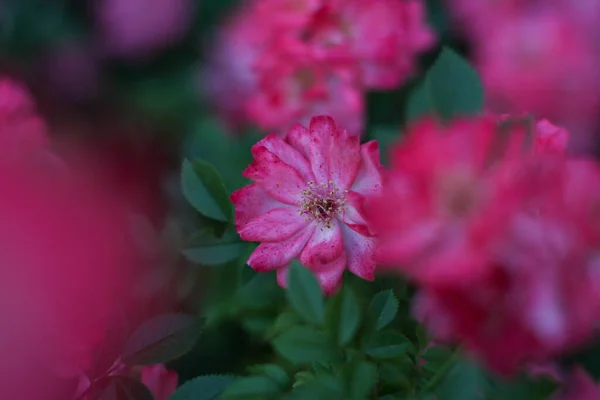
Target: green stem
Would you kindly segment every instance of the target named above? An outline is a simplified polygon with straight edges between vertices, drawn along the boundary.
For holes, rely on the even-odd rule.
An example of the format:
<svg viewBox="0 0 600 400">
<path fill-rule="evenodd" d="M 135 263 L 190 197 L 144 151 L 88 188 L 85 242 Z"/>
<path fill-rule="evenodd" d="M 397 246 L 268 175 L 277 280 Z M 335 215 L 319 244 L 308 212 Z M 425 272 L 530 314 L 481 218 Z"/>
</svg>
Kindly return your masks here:
<svg viewBox="0 0 600 400">
<path fill-rule="evenodd" d="M 455 364 L 459 357 L 459 349 L 456 349 L 453 353 L 445 362 L 432 378 L 427 383 L 424 387 L 423 390 L 424 393 L 428 393 L 432 391 L 441 381 Z"/>
</svg>

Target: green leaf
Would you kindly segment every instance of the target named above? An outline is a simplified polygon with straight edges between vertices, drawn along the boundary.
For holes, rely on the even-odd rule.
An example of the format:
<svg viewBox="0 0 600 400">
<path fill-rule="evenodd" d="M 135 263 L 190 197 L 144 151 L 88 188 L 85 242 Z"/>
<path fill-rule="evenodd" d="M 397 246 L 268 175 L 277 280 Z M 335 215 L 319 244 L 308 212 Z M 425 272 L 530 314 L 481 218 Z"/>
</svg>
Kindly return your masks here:
<svg viewBox="0 0 600 400">
<path fill-rule="evenodd" d="M 492 388 L 490 377 L 478 366 L 474 363 L 467 360 L 462 360 L 453 366 L 443 379 L 435 392 L 440 400 L 483 400 L 491 392 Z"/>
<path fill-rule="evenodd" d="M 441 367 L 444 364 L 454 355 L 453 351 L 451 348 L 444 346 L 436 346 L 438 345 L 427 348 L 423 353 L 422 358 L 426 363 L 422 367 L 423 370 L 429 371 L 434 373 L 438 371 Z"/>
<path fill-rule="evenodd" d="M 293 388 L 294 388 L 298 386 L 303 385 L 315 379 L 315 374 L 309 371 L 298 371 L 294 376 L 294 381 Z"/>
<path fill-rule="evenodd" d="M 482 83 L 476 71 L 469 63 L 450 48 L 444 48 L 426 75 L 426 93 L 437 114 L 444 120 L 460 115 L 472 115 L 480 113 L 484 105 L 484 96 Z M 418 93 L 421 103 L 425 96 Z"/>
<path fill-rule="evenodd" d="M 419 346 L 422 350 L 423 349 L 429 344 L 429 339 L 423 325 L 417 325 L 415 329 L 415 335 L 418 341 Z"/>
<path fill-rule="evenodd" d="M 318 377 L 327 376 L 332 376 L 333 372 L 333 368 L 330 362 L 312 362 L 312 367 L 314 371 L 314 375 Z"/>
<path fill-rule="evenodd" d="M 123 361 L 129 365 L 149 365 L 167 362 L 175 359 L 181 356 L 190 350 L 196 342 L 201 332 L 201 325 L 199 320 L 195 317 L 182 314 L 165 314 L 146 321 L 134 331 L 127 342 L 123 351 L 122 356 Z"/>
<path fill-rule="evenodd" d="M 209 230 L 205 230 L 195 237 L 195 242 L 193 246 L 182 251 L 182 254 L 190 261 L 205 266 L 217 266 L 234 260 L 243 254 L 247 247 L 247 243 L 243 242 L 236 233 L 231 230 L 225 234 L 222 238 L 216 238 Z"/>
<path fill-rule="evenodd" d="M 287 372 L 280 366 L 276 364 L 264 364 L 262 365 L 257 365 L 250 368 L 250 373 L 258 375 L 264 375 L 268 377 L 278 383 L 281 389 L 287 389 L 291 384 L 290 378 Z"/>
<path fill-rule="evenodd" d="M 240 136 L 233 136 L 218 118 L 212 115 L 198 116 L 192 122 L 185 139 L 184 152 L 188 159 L 201 159 L 212 164 L 220 174 L 230 192 L 248 184 L 248 180 L 242 176 L 241 172 L 253 161 L 250 147 L 264 137 L 265 135 L 246 131 Z"/>
<path fill-rule="evenodd" d="M 241 309 L 248 310 L 278 309 L 284 302 L 284 298 L 285 294 L 277 283 L 275 272 L 268 273 L 258 273 L 248 282 L 237 291 L 234 301 Z M 290 312 L 298 320 L 297 314 Z M 245 266 L 246 270 L 252 268 Z"/>
<path fill-rule="evenodd" d="M 390 331 L 386 332 L 381 332 L 374 335 L 367 344 L 366 349 L 367 354 L 372 357 L 380 360 L 397 358 L 404 355 L 411 350 L 412 344 L 408 338 L 394 331 Z"/>
<path fill-rule="evenodd" d="M 237 377 L 232 376 L 210 375 L 205 376 L 201 376 L 188 381 L 180 387 L 177 390 L 168 400 L 217 400 L 223 391 L 237 379 Z"/>
<path fill-rule="evenodd" d="M 100 400 L 154 400 L 151 392 L 147 387 L 137 380 L 128 377 L 120 376 L 109 376 L 94 384 L 101 388 L 99 397 L 94 397 Z"/>
<path fill-rule="evenodd" d="M 290 311 L 285 311 L 278 316 L 269 330 L 267 334 L 267 338 L 271 338 L 275 337 L 297 325 L 301 324 L 302 320 L 300 316 L 294 312 Z"/>
<path fill-rule="evenodd" d="M 405 112 L 405 120 L 409 123 L 425 115 L 434 113 L 434 109 L 430 99 L 426 84 L 423 82 L 412 89 L 407 98 L 407 104 Z"/>
<path fill-rule="evenodd" d="M 342 293 L 339 317 L 338 334 L 338 344 L 341 346 L 348 344 L 353 338 L 359 326 L 361 318 L 361 312 L 357 298 L 353 291 L 349 287 L 344 289 Z"/>
<path fill-rule="evenodd" d="M 391 290 L 386 290 L 376 294 L 373 298 L 370 304 L 368 313 L 371 320 L 374 324 L 376 330 L 380 330 L 389 324 L 395 318 L 398 308 L 398 301 Z"/>
<path fill-rule="evenodd" d="M 297 262 L 292 262 L 288 275 L 288 289 L 286 293 L 289 301 L 291 305 L 298 314 L 303 317 L 306 322 L 317 325 L 322 325 L 324 321 L 324 303 L 322 290 L 314 274 Z"/>
<path fill-rule="evenodd" d="M 399 127 L 395 126 L 387 127 L 389 126 L 375 126 L 372 131 L 372 135 L 373 139 L 378 141 L 379 144 L 381 161 L 384 166 L 388 166 L 388 159 L 390 151 L 390 148 L 393 144 L 398 142 L 401 136 L 401 132 Z"/>
<path fill-rule="evenodd" d="M 266 376 L 252 376 L 248 377 L 244 377 L 237 380 L 227 387 L 222 394 L 222 398 L 225 400 L 242 399 L 267 399 L 278 398 L 281 393 L 281 390 L 277 382 Z"/>
<path fill-rule="evenodd" d="M 413 383 L 411 380 L 411 376 L 414 366 L 410 359 L 408 358 L 402 362 L 398 362 L 398 360 L 386 361 L 379 363 L 379 378 L 382 385 L 396 390 L 400 389 L 406 391 L 410 389 Z"/>
<path fill-rule="evenodd" d="M 300 385 L 294 387 L 294 391 L 281 399 L 288 400 L 348 400 L 343 387 L 340 381 L 332 376 L 323 377 L 311 379 Z"/>
<path fill-rule="evenodd" d="M 359 360 L 351 364 L 350 371 L 346 378 L 347 379 L 347 383 L 349 398 L 355 400 L 362 400 L 371 398 L 369 395 L 371 394 L 377 382 L 377 367 L 373 364 L 363 360 Z"/>
<path fill-rule="evenodd" d="M 316 331 L 313 327 L 305 326 L 296 326 L 285 332 L 273 341 L 273 346 L 283 357 L 296 364 L 308 364 L 315 361 L 330 361 L 336 359 L 337 353 L 332 344 L 324 333 Z"/>
<path fill-rule="evenodd" d="M 495 400 L 546 400 L 552 398 L 551 395 L 557 390 L 557 384 L 549 379 L 533 379 L 522 375 L 507 381 L 502 381 L 496 378 L 496 384 L 493 392 Z"/>
<path fill-rule="evenodd" d="M 227 190 L 220 176 L 211 164 L 198 159 L 192 163 L 185 158 L 182 165 L 182 189 L 185 196 L 189 203 L 199 212 L 207 217 L 222 221 L 230 221 L 232 217 L 232 207 Z"/>
</svg>

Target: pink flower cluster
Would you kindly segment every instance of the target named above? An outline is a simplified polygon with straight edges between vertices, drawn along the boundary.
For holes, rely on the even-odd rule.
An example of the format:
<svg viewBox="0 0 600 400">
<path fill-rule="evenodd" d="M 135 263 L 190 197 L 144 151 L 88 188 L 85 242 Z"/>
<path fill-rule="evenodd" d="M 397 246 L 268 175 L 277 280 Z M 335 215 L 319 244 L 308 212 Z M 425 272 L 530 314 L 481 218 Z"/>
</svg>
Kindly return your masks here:
<svg viewBox="0 0 600 400">
<path fill-rule="evenodd" d="M 331 115 L 353 134 L 359 134 L 363 129 L 364 107 L 363 95 L 366 90 L 382 90 L 395 88 L 407 78 L 415 67 L 415 56 L 430 47 L 434 41 L 433 33 L 425 24 L 422 0 L 343 0 L 252 0 L 231 18 L 221 32 L 215 45 L 211 65 L 203 76 L 202 83 L 219 110 L 229 122 L 238 124 L 250 122 L 269 130 L 286 131 L 297 121 L 306 124 L 311 116 L 322 114 Z"/>
<path fill-rule="evenodd" d="M 496 112 L 530 112 L 547 117 L 569 128 L 573 134 L 573 147 L 583 151 L 591 139 L 589 133 L 598 124 L 597 112 L 600 108 L 600 72 L 597 67 L 600 60 L 600 3 L 594 0 L 450 0 L 447 2 L 459 25 L 468 36 L 473 46 L 473 56 L 484 81 L 490 108 Z"/>
<path fill-rule="evenodd" d="M 138 267 L 140 258 L 130 231 L 130 211 L 135 201 L 123 193 L 108 179 L 103 179 L 103 171 L 78 157 L 70 166 L 51 151 L 49 137 L 42 119 L 37 114 L 29 94 L 22 86 L 8 79 L 0 79 L 0 200 L 0 237 L 2 244 L 0 255 L 0 314 L 5 327 L 0 334 L 0 349 L 2 356 L 0 367 L 0 387 L 5 398 L 62 400 L 69 397 L 64 383 L 89 368 L 115 314 L 124 304 L 131 287 L 132 272 Z"/>
<path fill-rule="evenodd" d="M 600 251 L 600 166 L 592 160 L 567 158 L 564 153 L 569 133 L 545 120 L 535 121 L 529 117 L 487 116 L 459 119 L 446 126 L 427 118 L 409 128 L 404 141 L 394 150 L 391 169 L 384 180 L 382 193 L 367 204 L 366 210 L 371 229 L 378 239 L 376 259 L 400 272 L 418 284 L 421 289 L 415 303 L 415 313 L 439 340 L 459 341 L 491 369 L 508 374 L 530 363 L 543 363 L 589 339 L 600 311 L 600 276 L 597 271 Z"/>
<path fill-rule="evenodd" d="M 363 208 L 366 197 L 380 192 L 382 168 L 379 159 L 379 150 L 377 142 L 373 141 L 360 145 L 359 138 L 339 129 L 330 117 L 313 117 L 308 128 L 298 124 L 292 127 L 284 138 L 272 133 L 252 147 L 254 161 L 244 172 L 244 176 L 255 182 L 233 193 L 231 199 L 236 208 L 236 227 L 242 239 L 261 243 L 249 258 L 248 265 L 260 272 L 276 270 L 280 286 L 286 286 L 288 264 L 296 257 L 316 274 L 325 293 L 332 294 L 341 286 L 343 273 L 346 269 L 364 279 L 373 280 L 375 269 L 373 258 L 375 240 L 364 219 Z"/>
</svg>

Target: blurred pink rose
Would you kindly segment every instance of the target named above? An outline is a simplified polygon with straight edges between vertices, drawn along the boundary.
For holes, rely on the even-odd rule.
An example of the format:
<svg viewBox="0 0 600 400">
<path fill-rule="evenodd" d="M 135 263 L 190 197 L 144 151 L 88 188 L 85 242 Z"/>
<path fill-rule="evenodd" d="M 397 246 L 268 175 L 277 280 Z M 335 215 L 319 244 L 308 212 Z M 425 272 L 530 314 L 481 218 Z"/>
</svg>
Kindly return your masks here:
<svg viewBox="0 0 600 400">
<path fill-rule="evenodd" d="M 103 340 L 112 316 L 122 303 L 130 283 L 131 274 L 139 260 L 130 232 L 130 213 L 134 200 L 117 189 L 113 181 L 99 172 L 104 166 L 92 166 L 80 157 L 74 157 L 69 168 L 52 153 L 43 120 L 36 114 L 32 100 L 23 86 L 4 78 L 0 83 L 0 217 L 0 316 L 4 328 L 0 334 L 0 388 L 4 398 L 30 400 L 64 400 L 68 395 L 69 385 L 82 371 L 91 366 L 98 346 Z"/>
<path fill-rule="evenodd" d="M 526 5 L 530 6 L 541 0 L 445 0 L 448 9 L 455 22 L 454 27 L 464 34 L 468 35 L 469 39 L 486 42 L 486 34 L 499 20 L 507 18 L 513 18 L 517 13 L 521 12 Z"/>
<path fill-rule="evenodd" d="M 475 61 L 484 79 L 490 107 L 497 112 L 529 112 L 547 117 L 569 129 L 572 134 L 570 149 L 579 152 L 587 152 L 594 143 L 593 133 L 598 123 L 597 111 L 600 107 L 600 95 L 597 88 L 600 84 L 600 73 L 596 67 L 600 59 L 600 1 L 591 0 L 446 0 L 448 9 L 460 31 L 465 34 L 472 47 Z"/>
<path fill-rule="evenodd" d="M 194 2 L 189 0 L 96 0 L 95 4 L 101 47 L 110 54 L 135 59 L 148 57 L 155 52 L 173 44 L 185 34 L 192 19 Z"/>
<path fill-rule="evenodd" d="M 128 218 L 119 194 L 81 165 L 69 171 L 43 171 L 24 168 L 16 164 L 0 166 L 0 188 L 3 194 L 0 204 L 0 239 L 3 249 L 0 253 L 1 274 L 0 285 L 0 315 L 6 328 L 0 335 L 0 347 L 3 357 L 0 367 L 0 387 L 7 398 L 39 400 L 42 393 L 53 393 L 48 388 L 31 386 L 31 374 L 38 379 L 51 382 L 76 376 L 91 364 L 95 349 L 103 340 L 111 315 L 121 302 L 119 296 L 129 279 L 129 271 L 136 261 L 134 249 L 129 235 Z"/>
<path fill-rule="evenodd" d="M 582 33 L 579 26 L 565 17 L 559 10 L 548 9 L 543 12 L 520 14 L 514 17 L 498 20 L 485 35 L 485 43 L 477 44 L 475 50 L 475 60 L 482 74 L 492 109 L 502 112 L 532 112 L 546 117 L 565 125 L 573 121 L 588 121 L 595 118 L 600 102 L 600 93 L 597 89 L 600 82 L 600 71 L 597 67 L 600 55 L 595 51 L 593 41 Z"/>
<path fill-rule="evenodd" d="M 264 130 L 273 130 L 282 134 L 297 122 L 307 124 L 313 115 L 330 115 L 340 122 L 340 126 L 354 135 L 363 134 L 365 114 L 364 94 L 369 90 L 391 90 L 406 81 L 415 70 L 419 54 L 429 49 L 435 42 L 433 31 L 426 25 L 424 3 L 420 0 L 374 0 L 367 2 L 356 0 L 252 0 L 245 3 L 230 19 L 221 30 L 212 48 L 209 64 L 201 73 L 202 88 L 223 118 L 234 127 L 249 123 L 257 125 Z"/>
</svg>

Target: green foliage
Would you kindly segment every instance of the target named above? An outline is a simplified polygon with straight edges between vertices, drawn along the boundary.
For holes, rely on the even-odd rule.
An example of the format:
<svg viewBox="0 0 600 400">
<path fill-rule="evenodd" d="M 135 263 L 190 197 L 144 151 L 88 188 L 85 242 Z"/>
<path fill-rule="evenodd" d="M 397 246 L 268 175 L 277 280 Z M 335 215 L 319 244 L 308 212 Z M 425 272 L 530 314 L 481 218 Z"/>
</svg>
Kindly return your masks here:
<svg viewBox="0 0 600 400">
<path fill-rule="evenodd" d="M 407 121 L 413 121 L 423 116 L 434 112 L 428 89 L 427 82 L 423 80 L 419 85 L 415 86 L 408 96 L 407 105 L 405 113 L 405 117 Z"/>
<path fill-rule="evenodd" d="M 423 354 L 423 359 L 426 363 L 423 368 L 424 370 L 433 372 L 434 373 L 440 369 L 450 360 L 453 355 L 453 351 L 449 348 L 444 346 L 437 346 L 432 346 L 426 349 Z"/>
<path fill-rule="evenodd" d="M 325 377 L 318 377 L 295 387 L 291 393 L 281 398 L 284 400 L 345 400 L 347 399 L 343 386 L 339 380 L 330 376 Z"/>
<path fill-rule="evenodd" d="M 266 400 L 271 399 L 278 399 L 281 393 L 281 389 L 276 381 L 266 376 L 251 376 L 238 379 L 223 392 L 222 397 L 225 400 L 241 400 L 262 399 Z"/>
<path fill-rule="evenodd" d="M 248 244 L 242 241 L 237 233 L 232 229 L 228 230 L 222 237 L 215 237 L 214 232 L 210 228 L 206 227 L 195 236 L 194 241 L 190 246 L 181 252 L 189 261 L 204 266 L 214 267 L 238 259 L 244 252 L 247 248 Z"/>
<path fill-rule="evenodd" d="M 230 385 L 238 379 L 234 376 L 216 375 L 207 375 L 205 376 L 200 376 L 188 381 L 177 389 L 177 390 L 168 400 L 215 400 L 219 399 L 223 391 Z"/>
<path fill-rule="evenodd" d="M 205 216 L 216 220 L 226 222 L 231 220 L 233 211 L 227 190 L 221 178 L 212 165 L 204 161 L 196 159 L 192 162 L 184 160 L 182 166 L 182 171 L 181 180 L 183 193 L 190 204 L 199 212 Z"/>
<path fill-rule="evenodd" d="M 291 362 L 297 364 L 309 364 L 315 361 L 330 361 L 338 358 L 338 354 L 331 341 L 325 333 L 316 330 L 316 328 L 309 326 L 296 326 L 277 337 L 273 342 L 274 348 L 285 358 Z"/>
<path fill-rule="evenodd" d="M 286 389 L 291 385 L 291 381 L 288 373 L 280 366 L 276 364 L 264 364 L 262 365 L 258 365 L 250 368 L 250 372 L 257 374 L 261 374 L 268 377 L 278 384 L 281 389 Z"/>
<path fill-rule="evenodd" d="M 389 324 L 395 317 L 398 310 L 398 301 L 391 290 L 386 290 L 375 295 L 370 304 L 368 314 L 370 320 L 374 322 L 376 330 L 380 330 Z"/>
<path fill-rule="evenodd" d="M 288 289 L 286 292 L 288 300 L 296 312 L 308 323 L 318 325 L 322 325 L 324 321 L 324 305 L 322 291 L 320 286 L 313 273 L 296 262 L 292 262 L 288 274 Z"/>
<path fill-rule="evenodd" d="M 388 161 L 390 149 L 392 145 L 398 142 L 401 136 L 400 128 L 397 126 L 388 127 L 384 126 L 378 126 L 373 128 L 371 136 L 373 140 L 377 140 L 379 144 L 381 161 L 384 166 L 388 166 Z"/>
<path fill-rule="evenodd" d="M 377 382 L 377 366 L 370 362 L 362 360 L 357 360 L 354 362 L 349 364 L 347 371 L 347 375 L 346 379 L 347 387 L 348 399 L 357 400 L 370 399 Z"/>
<path fill-rule="evenodd" d="M 556 392 L 557 384 L 547 379 L 534 379 L 523 376 L 519 376 L 508 381 L 503 381 L 496 379 L 494 389 L 491 396 L 493 400 L 546 400 L 552 398 L 552 395 Z"/>
<path fill-rule="evenodd" d="M 382 360 L 400 357 L 412 350 L 413 346 L 411 342 L 406 337 L 399 333 L 394 331 L 385 331 L 383 332 L 378 332 L 370 338 L 367 344 L 366 349 L 367 354 L 373 358 Z"/>
<path fill-rule="evenodd" d="M 249 182 L 242 176 L 242 172 L 252 161 L 251 147 L 263 137 L 263 133 L 249 130 L 244 131 L 240 136 L 234 136 L 226 128 L 223 123 L 214 117 L 205 115 L 197 117 L 191 122 L 183 149 L 186 159 L 202 159 L 214 166 L 221 176 L 230 192 L 245 185 Z"/>
<path fill-rule="evenodd" d="M 194 345 L 198 339 L 201 331 L 200 321 L 195 317 L 182 314 L 164 314 L 149 320 L 144 323 L 136 329 L 127 342 L 122 353 L 122 358 L 125 363 L 129 365 L 146 365 L 162 363 L 176 359 L 190 350 Z"/>
<path fill-rule="evenodd" d="M 479 114 L 483 110 L 484 102 L 483 86 L 477 73 L 470 64 L 450 48 L 445 47 L 425 76 L 424 81 L 413 89 L 409 96 L 405 112 L 406 120 L 410 122 L 425 114 L 434 113 L 443 120 L 448 120 L 455 116 Z"/>
<path fill-rule="evenodd" d="M 340 297 L 340 303 L 339 312 L 334 315 L 333 318 L 338 318 L 338 326 L 337 341 L 340 346 L 343 346 L 349 343 L 353 338 L 359 327 L 361 320 L 361 312 L 358 300 L 355 294 L 351 288 L 345 288 Z"/>
<path fill-rule="evenodd" d="M 442 119 L 449 119 L 455 116 L 460 115 L 478 114 L 482 110 L 484 101 L 483 88 L 481 81 L 477 73 L 469 63 L 452 50 L 448 48 L 444 48 L 436 61 L 427 74 L 426 83 L 429 98 L 433 107 Z"/>
<path fill-rule="evenodd" d="M 437 372 L 439 377 L 443 376 L 444 378 L 434 391 L 440 400 L 483 400 L 490 391 L 492 383 L 490 378 L 482 369 L 472 362 L 465 360 L 455 363 L 444 377 L 445 368 L 441 367 Z"/>
</svg>

